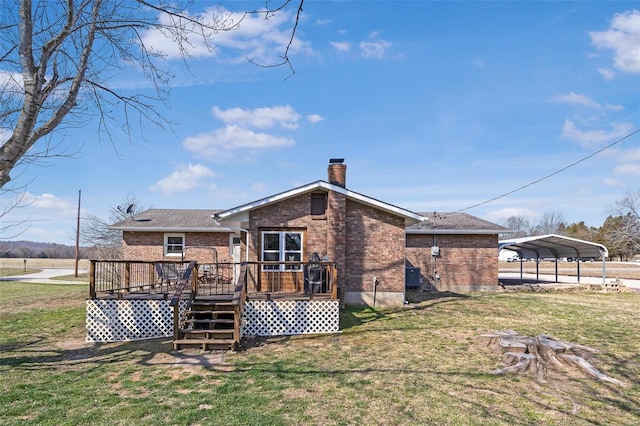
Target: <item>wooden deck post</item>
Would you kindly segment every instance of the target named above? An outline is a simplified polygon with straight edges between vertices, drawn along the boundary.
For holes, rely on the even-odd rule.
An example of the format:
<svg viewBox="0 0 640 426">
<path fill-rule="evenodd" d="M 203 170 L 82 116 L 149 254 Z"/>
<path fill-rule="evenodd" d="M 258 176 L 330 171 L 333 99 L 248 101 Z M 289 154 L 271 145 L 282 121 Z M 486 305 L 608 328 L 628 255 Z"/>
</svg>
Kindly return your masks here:
<svg viewBox="0 0 640 426">
<path fill-rule="evenodd" d="M 126 262 L 125 265 L 125 277 L 124 275 L 125 283 L 125 290 L 128 294 L 130 291 L 130 272 L 131 264 L 128 262 Z"/>
<path fill-rule="evenodd" d="M 91 259 L 90 264 L 89 278 L 90 294 L 90 298 L 92 299 L 96 299 L 95 276 L 95 265 L 96 261 Z"/>
<path fill-rule="evenodd" d="M 338 289 L 337 268 L 338 267 L 334 264 L 331 269 L 331 280 L 332 286 L 331 295 L 332 299 L 338 299 L 338 293 L 339 295 Z"/>
</svg>

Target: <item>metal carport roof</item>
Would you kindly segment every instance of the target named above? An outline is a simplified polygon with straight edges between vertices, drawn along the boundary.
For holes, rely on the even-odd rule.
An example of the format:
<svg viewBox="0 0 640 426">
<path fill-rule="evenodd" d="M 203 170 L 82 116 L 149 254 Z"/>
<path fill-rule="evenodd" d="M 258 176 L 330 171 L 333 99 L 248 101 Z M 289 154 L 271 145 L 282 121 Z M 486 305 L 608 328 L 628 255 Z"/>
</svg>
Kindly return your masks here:
<svg viewBox="0 0 640 426">
<path fill-rule="evenodd" d="M 540 236 L 528 237 L 499 241 L 499 249 L 508 249 L 519 253 L 521 258 L 554 258 L 558 259 L 563 258 L 596 258 L 608 256 L 608 250 L 604 245 L 554 234 Z"/>
<path fill-rule="evenodd" d="M 540 236 L 528 237 L 499 241 L 499 250 L 505 249 L 514 251 L 519 254 L 521 261 L 528 258 L 539 259 L 547 259 L 552 258 L 556 259 L 556 283 L 558 280 L 558 275 L 557 260 L 563 258 L 590 259 L 602 257 L 603 284 L 606 279 L 606 259 L 608 256 L 608 249 L 603 245 L 591 242 L 554 234 Z M 577 277 L 579 283 L 580 281 L 580 261 L 576 262 L 577 268 Z M 536 277 L 538 280 L 538 266 L 536 263 Z M 521 269 L 521 279 L 522 277 L 522 267 Z"/>
</svg>

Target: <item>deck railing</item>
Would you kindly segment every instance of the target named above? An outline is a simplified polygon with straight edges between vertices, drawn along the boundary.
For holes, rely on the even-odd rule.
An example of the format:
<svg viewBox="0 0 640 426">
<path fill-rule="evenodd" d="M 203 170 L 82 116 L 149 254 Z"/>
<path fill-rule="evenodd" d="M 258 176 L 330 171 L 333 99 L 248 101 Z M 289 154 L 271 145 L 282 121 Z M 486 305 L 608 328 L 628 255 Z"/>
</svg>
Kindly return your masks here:
<svg viewBox="0 0 640 426">
<path fill-rule="evenodd" d="M 193 264 L 193 270 L 188 281 L 191 285 L 188 292 L 186 287 L 182 290 L 192 298 L 198 296 L 228 296 L 237 294 L 237 285 L 242 283 L 247 297 L 262 296 L 293 296 L 338 298 L 337 273 L 336 264 L 331 262 L 246 262 L 242 264 L 237 263 Z M 183 273 L 189 268 L 189 261 L 161 261 L 90 260 L 90 297 L 94 299 L 103 297 L 160 296 L 166 299 L 175 292 Z"/>
<path fill-rule="evenodd" d="M 247 262 L 247 294 L 252 295 L 265 295 L 266 297 L 284 295 L 303 295 L 307 297 L 329 297 L 333 299 L 338 299 L 337 272 L 336 264 L 332 262 Z"/>
<path fill-rule="evenodd" d="M 180 261 L 173 262 L 169 261 L 156 262 L 148 261 L 101 260 L 90 260 L 90 275 L 89 279 L 90 295 L 92 299 L 103 297 L 116 297 L 120 298 L 133 295 L 160 295 L 166 299 L 168 295 L 173 293 L 183 273 L 187 268 L 189 263 Z"/>
</svg>

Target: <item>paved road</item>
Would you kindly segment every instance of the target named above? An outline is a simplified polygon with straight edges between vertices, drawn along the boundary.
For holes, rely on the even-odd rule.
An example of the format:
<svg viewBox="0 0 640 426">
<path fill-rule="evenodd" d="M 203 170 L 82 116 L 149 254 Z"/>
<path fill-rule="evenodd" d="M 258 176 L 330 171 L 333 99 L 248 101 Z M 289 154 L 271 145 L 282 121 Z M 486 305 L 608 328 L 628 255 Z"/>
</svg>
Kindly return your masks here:
<svg viewBox="0 0 640 426">
<path fill-rule="evenodd" d="M 529 273 L 525 272 L 522 276 L 524 281 L 532 283 L 547 284 L 556 284 L 555 274 L 540 274 L 536 282 L 536 273 Z M 574 285 L 578 284 L 577 276 L 558 275 L 558 283 L 561 284 Z M 580 276 L 580 284 L 602 284 L 603 281 L 602 277 L 590 277 Z M 499 279 L 514 280 L 520 280 L 520 272 L 499 272 Z M 640 290 L 640 280 L 622 279 L 619 281 L 629 288 L 631 288 L 637 291 Z M 606 277 L 606 282 L 610 283 L 614 281 L 616 277 Z"/>
<path fill-rule="evenodd" d="M 70 284 L 87 285 L 87 282 L 54 280 L 50 278 L 65 276 L 71 276 L 75 274 L 75 268 L 45 268 L 39 272 L 35 273 L 4 277 L 0 277 L 0 281 L 15 281 L 37 283 L 64 284 Z M 88 273 L 89 271 L 85 269 L 79 269 L 78 274 Z"/>
</svg>

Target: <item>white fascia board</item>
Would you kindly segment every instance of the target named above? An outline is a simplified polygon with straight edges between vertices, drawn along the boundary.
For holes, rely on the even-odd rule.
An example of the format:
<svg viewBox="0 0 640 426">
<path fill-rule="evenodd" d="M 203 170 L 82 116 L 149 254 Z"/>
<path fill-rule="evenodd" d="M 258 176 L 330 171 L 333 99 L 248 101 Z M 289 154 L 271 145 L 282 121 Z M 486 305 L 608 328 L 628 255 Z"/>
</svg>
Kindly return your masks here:
<svg viewBox="0 0 640 426">
<path fill-rule="evenodd" d="M 218 219 L 223 220 L 233 217 L 237 221 L 248 222 L 248 212 L 256 208 L 260 207 L 293 197 L 318 189 L 323 189 L 327 191 L 333 191 L 345 195 L 346 197 L 394 214 L 419 222 L 427 219 L 426 217 L 402 208 L 385 203 L 380 201 L 329 183 L 324 181 L 318 181 L 294 189 L 239 206 L 229 210 L 221 212 L 215 215 Z M 247 216 L 237 217 L 244 214 Z"/>
<path fill-rule="evenodd" d="M 229 228 L 212 226 L 212 227 L 185 228 L 183 227 L 176 228 L 170 227 L 109 227 L 108 229 L 112 230 L 128 232 L 152 232 L 175 233 L 179 232 L 183 233 L 190 232 L 217 232 L 222 233 L 235 232 Z"/>
<path fill-rule="evenodd" d="M 408 234 L 413 234 L 418 235 L 422 234 L 435 235 L 494 235 L 506 233 L 506 231 L 502 230 L 463 230 L 458 229 L 454 230 L 440 229 L 436 230 L 420 229 L 407 229 L 406 232 Z"/>
<path fill-rule="evenodd" d="M 235 221 L 244 222 L 248 221 L 248 212 L 254 209 L 279 201 L 296 196 L 320 187 L 320 182 L 316 182 L 303 186 L 284 192 L 249 203 L 224 211 L 217 213 L 213 217 L 223 220 L 234 217 Z M 246 214 L 247 216 L 235 217 L 242 214 Z"/>
</svg>

